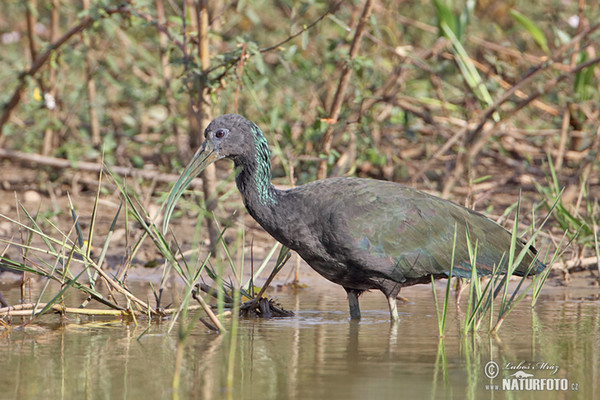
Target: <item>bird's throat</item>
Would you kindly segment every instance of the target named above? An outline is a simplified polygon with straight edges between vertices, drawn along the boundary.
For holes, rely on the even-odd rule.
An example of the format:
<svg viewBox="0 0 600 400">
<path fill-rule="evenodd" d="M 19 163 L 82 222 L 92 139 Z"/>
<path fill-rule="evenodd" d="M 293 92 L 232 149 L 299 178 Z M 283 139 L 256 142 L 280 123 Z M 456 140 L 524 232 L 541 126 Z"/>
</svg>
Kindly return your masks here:
<svg viewBox="0 0 600 400">
<path fill-rule="evenodd" d="M 276 203 L 276 191 L 270 182 L 271 178 L 271 173 L 270 154 L 267 142 L 261 130 L 256 125 L 252 129 L 255 141 L 255 150 L 253 155 L 247 157 L 246 159 L 234 160 L 237 172 L 236 183 L 244 199 L 245 205 L 252 214 L 252 209 L 263 207 Z"/>
</svg>

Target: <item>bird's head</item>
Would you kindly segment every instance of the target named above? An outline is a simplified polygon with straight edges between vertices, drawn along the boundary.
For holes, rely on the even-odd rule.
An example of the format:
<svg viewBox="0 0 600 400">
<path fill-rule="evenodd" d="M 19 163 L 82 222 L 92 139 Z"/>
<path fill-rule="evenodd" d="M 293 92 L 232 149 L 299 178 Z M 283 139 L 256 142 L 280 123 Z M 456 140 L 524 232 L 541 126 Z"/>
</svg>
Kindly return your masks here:
<svg viewBox="0 0 600 400">
<path fill-rule="evenodd" d="M 259 128 L 249 120 L 237 114 L 226 114 L 215 119 L 207 126 L 204 132 L 204 141 L 176 182 L 170 192 L 166 205 L 163 223 L 163 233 L 166 233 L 171 215 L 178 200 L 194 178 L 210 164 L 222 158 L 231 158 L 237 163 L 240 158 L 257 153 L 257 136 L 263 139 L 265 147 L 266 142 Z"/>
<path fill-rule="evenodd" d="M 235 160 L 240 157 L 246 155 L 253 154 L 255 149 L 255 133 L 258 129 L 255 124 L 244 117 L 236 114 L 226 114 L 215 119 L 207 126 L 204 132 L 204 142 L 194 157 L 195 160 L 200 153 L 204 153 L 208 156 L 213 153 L 207 165 L 216 160 L 222 158 L 230 158 Z"/>
</svg>

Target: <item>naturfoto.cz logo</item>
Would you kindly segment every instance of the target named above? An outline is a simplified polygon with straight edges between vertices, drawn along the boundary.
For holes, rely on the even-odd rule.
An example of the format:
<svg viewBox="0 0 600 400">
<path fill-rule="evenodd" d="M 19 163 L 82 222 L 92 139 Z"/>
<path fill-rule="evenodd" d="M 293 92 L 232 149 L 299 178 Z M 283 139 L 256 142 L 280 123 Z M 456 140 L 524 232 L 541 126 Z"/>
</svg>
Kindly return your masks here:
<svg viewBox="0 0 600 400">
<path fill-rule="evenodd" d="M 552 377 L 559 371 L 559 366 L 545 362 L 540 362 L 534 363 L 523 361 L 516 363 L 507 362 L 501 367 L 494 361 L 489 361 L 484 368 L 485 375 L 490 379 L 491 383 L 486 385 L 486 390 L 505 391 L 574 391 L 578 390 L 578 383 L 571 382 L 566 378 Z M 501 383 L 492 381 L 499 376 L 502 371 L 504 371 L 502 378 Z M 549 377 L 540 377 L 535 375 L 543 374 Z"/>
</svg>

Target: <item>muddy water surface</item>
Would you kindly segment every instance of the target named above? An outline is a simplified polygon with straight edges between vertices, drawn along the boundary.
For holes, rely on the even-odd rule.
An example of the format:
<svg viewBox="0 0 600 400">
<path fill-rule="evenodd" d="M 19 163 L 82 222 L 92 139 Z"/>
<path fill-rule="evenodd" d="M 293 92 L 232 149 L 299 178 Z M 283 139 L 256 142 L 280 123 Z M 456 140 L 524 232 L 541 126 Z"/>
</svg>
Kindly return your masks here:
<svg viewBox="0 0 600 400">
<path fill-rule="evenodd" d="M 368 293 L 361 297 L 363 319 L 359 322 L 349 320 L 343 289 L 335 287 L 330 290 L 306 289 L 296 294 L 291 292 L 271 293 L 283 306 L 296 312 L 295 318 L 264 320 L 241 320 L 236 335 L 236 348 L 231 352 L 231 335 L 215 335 L 198 322 L 186 340 L 178 398 L 221 399 L 419 399 L 423 398 L 478 399 L 489 398 L 600 399 L 600 304 L 595 293 L 572 300 L 567 292 L 543 296 L 533 311 L 525 301 L 511 314 L 496 338 L 484 333 L 464 337 L 459 334 L 460 311 L 453 307 L 449 313 L 447 337 L 439 341 L 431 291 L 426 287 L 411 288 L 402 292 L 411 302 L 399 305 L 401 322 L 390 326 L 385 299 L 380 293 Z M 147 326 L 96 318 L 69 319 L 60 322 L 58 316 L 50 315 L 24 328 L 0 329 L 0 399 L 77 398 L 108 399 L 173 399 L 173 378 L 178 338 L 176 329 L 168 333 L 168 322 L 153 325 L 142 335 Z M 1 289 L 6 299 L 16 301 L 18 291 Z M 228 370 L 232 379 L 228 385 Z"/>
</svg>

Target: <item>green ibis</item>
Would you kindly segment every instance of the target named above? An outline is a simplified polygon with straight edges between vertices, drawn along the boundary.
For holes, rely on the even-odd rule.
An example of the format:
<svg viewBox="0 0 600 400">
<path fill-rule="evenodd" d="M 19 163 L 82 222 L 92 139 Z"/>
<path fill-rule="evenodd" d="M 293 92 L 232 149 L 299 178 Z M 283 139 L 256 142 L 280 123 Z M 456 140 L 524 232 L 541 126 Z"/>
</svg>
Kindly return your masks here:
<svg viewBox="0 0 600 400">
<path fill-rule="evenodd" d="M 163 228 L 165 232 L 177 201 L 193 178 L 211 163 L 222 158 L 233 159 L 236 173 L 236 183 L 248 212 L 275 239 L 296 252 L 318 273 L 346 290 L 352 320 L 360 318 L 358 296 L 365 290 L 378 289 L 386 296 L 392 320 L 398 320 L 396 299 L 401 287 L 430 282 L 432 278 L 448 278 L 454 249 L 453 276 L 471 277 L 469 246 L 476 247 L 476 265 L 478 274 L 490 274 L 494 271 L 506 271 L 512 235 L 501 226 L 481 214 L 451 202 L 403 185 L 387 181 L 345 177 L 322 179 L 287 190 L 276 189 L 271 183 L 270 153 L 267 141 L 260 128 L 248 119 L 236 114 L 227 114 L 217 118 L 208 125 L 204 133 L 204 141 L 171 190 L 167 201 Z M 524 276 L 538 273 L 546 267 L 537 259 L 535 248 L 529 247 L 513 274 Z M 519 254 L 526 244 L 518 239 L 515 254 Z"/>
</svg>

